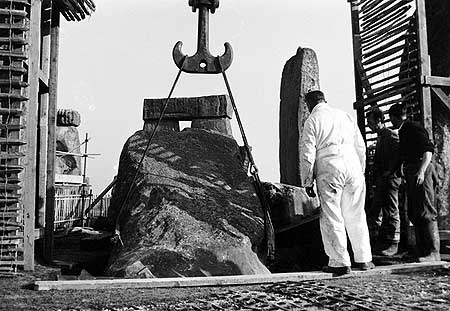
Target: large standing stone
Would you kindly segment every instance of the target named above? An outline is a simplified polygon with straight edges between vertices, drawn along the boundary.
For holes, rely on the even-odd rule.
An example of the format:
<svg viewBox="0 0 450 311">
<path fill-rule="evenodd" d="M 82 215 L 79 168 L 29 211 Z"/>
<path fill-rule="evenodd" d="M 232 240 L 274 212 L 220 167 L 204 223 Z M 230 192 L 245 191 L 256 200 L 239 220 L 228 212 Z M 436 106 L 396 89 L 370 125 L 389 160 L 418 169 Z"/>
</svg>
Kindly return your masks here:
<svg viewBox="0 0 450 311">
<path fill-rule="evenodd" d="M 121 236 L 125 246 L 117 245 L 113 251 L 109 261 L 108 274 L 118 276 L 127 276 L 126 271 L 130 271 L 129 267 L 139 261 L 144 265 L 157 277 L 251 274 L 264 274 L 269 272 L 256 255 L 263 251 L 264 230 L 262 209 L 253 187 L 242 167 L 238 145 L 234 139 L 199 129 L 186 129 L 180 132 L 162 131 L 157 132 L 140 169 L 133 189 L 127 201 L 124 202 L 137 166 L 145 149 L 149 133 L 144 131 L 139 131 L 129 138 L 123 149 L 120 160 L 117 185 L 113 194 L 109 218 L 114 221 L 122 208 L 119 219 Z"/>
<path fill-rule="evenodd" d="M 447 216 L 441 219 L 441 228 L 450 229 L 449 215 L 450 187 L 450 114 L 449 110 L 437 97 L 432 96 L 432 107 L 433 127 L 435 147 L 435 165 L 439 181 L 436 195 L 439 213 L 440 216 Z M 435 76 L 450 77 L 450 54 L 449 50 L 450 42 L 450 19 L 448 18 L 450 14 L 450 1 L 428 0 L 426 2 L 428 37 L 428 45 L 431 62 L 431 73 Z"/>
<path fill-rule="evenodd" d="M 300 186 L 299 147 L 304 123 L 309 114 L 307 107 L 304 101 L 304 96 L 308 91 L 319 89 L 319 72 L 317 59 L 314 51 L 307 48 L 298 48 L 296 55 L 289 59 L 284 67 L 282 75 L 280 96 L 281 100 L 280 105 L 279 132 L 280 141 L 279 150 L 280 172 L 280 179 L 281 183 Z"/>
</svg>

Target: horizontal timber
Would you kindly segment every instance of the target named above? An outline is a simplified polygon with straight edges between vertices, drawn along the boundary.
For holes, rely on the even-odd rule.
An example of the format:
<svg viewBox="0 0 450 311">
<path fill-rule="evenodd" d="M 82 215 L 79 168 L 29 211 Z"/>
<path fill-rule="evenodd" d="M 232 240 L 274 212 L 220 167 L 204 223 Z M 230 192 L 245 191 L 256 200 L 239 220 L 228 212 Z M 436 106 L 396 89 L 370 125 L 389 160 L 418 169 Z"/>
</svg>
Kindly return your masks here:
<svg viewBox="0 0 450 311">
<path fill-rule="evenodd" d="M 131 279 L 109 279 L 87 280 L 57 281 L 35 281 L 34 286 L 34 290 L 81 290 L 102 289 L 125 288 L 161 288 L 184 287 L 223 286 L 265 284 L 280 282 L 326 279 L 333 278 L 333 274 L 322 272 L 302 272 L 298 273 L 280 273 L 264 275 L 246 275 L 224 276 L 198 277 L 174 278 Z M 403 264 L 388 266 L 379 266 L 372 270 L 364 271 L 355 271 L 348 275 L 343 276 L 340 278 L 347 278 L 374 275 L 382 275 L 386 274 L 425 271 L 450 267 L 450 263 L 442 261 L 437 262 Z"/>
</svg>

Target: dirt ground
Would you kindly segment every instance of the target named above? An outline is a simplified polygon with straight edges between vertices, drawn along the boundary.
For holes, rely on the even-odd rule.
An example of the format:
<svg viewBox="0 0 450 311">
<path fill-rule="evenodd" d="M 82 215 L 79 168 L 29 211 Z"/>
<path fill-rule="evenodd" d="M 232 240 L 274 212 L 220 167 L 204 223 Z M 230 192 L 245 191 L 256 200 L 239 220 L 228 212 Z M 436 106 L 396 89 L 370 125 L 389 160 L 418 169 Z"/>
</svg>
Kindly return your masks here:
<svg viewBox="0 0 450 311">
<path fill-rule="evenodd" d="M 105 311 L 114 310 L 126 311 L 131 310 L 450 310 L 450 269 L 441 269 L 436 271 L 410 274 L 367 276 L 344 278 L 334 278 L 329 280 L 282 283 L 266 286 L 212 287 L 172 289 L 89 290 L 79 291 L 74 290 L 62 291 L 34 291 L 31 286 L 34 280 L 53 279 L 58 271 L 54 269 L 38 265 L 34 273 L 26 273 L 10 278 L 0 278 L 0 310 L 101 310 Z"/>
</svg>

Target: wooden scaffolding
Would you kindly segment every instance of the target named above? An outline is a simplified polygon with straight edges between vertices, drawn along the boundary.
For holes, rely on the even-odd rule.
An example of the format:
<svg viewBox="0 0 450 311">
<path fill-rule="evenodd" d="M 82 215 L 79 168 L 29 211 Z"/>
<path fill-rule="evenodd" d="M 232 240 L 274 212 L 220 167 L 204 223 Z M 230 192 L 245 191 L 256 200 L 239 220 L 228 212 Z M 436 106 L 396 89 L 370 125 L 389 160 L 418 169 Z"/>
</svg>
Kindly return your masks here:
<svg viewBox="0 0 450 311">
<path fill-rule="evenodd" d="M 68 1 L 46 0 L 0 0 L 0 158 L 0 273 L 15 272 L 19 269 L 34 270 L 34 240 L 41 236 L 45 226 L 53 232 L 52 212 L 45 212 L 54 206 L 54 171 L 55 141 L 58 59 L 60 14 L 68 20 L 82 20 L 96 8 L 91 0 L 72 0 Z M 47 244 L 51 244 L 52 240 L 47 239 Z"/>
<path fill-rule="evenodd" d="M 358 124 L 367 142 L 376 141 L 376 135 L 368 129 L 365 116 L 366 112 L 373 107 L 378 107 L 386 113 L 391 105 L 397 103 L 404 103 L 408 110 L 409 117 L 422 123 L 433 138 L 431 106 L 431 92 L 434 92 L 450 110 L 450 99 L 441 88 L 450 86 L 450 78 L 431 76 L 430 58 L 428 53 L 427 20 L 425 5 L 425 0 L 349 0 L 351 11 L 354 58 L 356 101 L 354 107 L 357 112 Z"/>
<path fill-rule="evenodd" d="M 366 113 L 373 107 L 378 107 L 386 114 L 391 105 L 402 102 L 407 108 L 409 118 L 420 122 L 429 132 L 430 137 L 433 137 L 431 102 L 431 92 L 435 93 L 445 106 L 450 109 L 450 97 L 445 94 L 442 88 L 450 86 L 450 78 L 431 76 L 430 57 L 428 51 L 427 24 L 427 17 L 425 7 L 425 0 L 348 0 L 351 10 L 354 62 L 356 101 L 354 107 L 357 113 L 358 125 L 366 141 L 368 148 L 368 165 L 370 165 L 371 157 L 376 138 L 376 134 L 367 127 Z"/>
</svg>

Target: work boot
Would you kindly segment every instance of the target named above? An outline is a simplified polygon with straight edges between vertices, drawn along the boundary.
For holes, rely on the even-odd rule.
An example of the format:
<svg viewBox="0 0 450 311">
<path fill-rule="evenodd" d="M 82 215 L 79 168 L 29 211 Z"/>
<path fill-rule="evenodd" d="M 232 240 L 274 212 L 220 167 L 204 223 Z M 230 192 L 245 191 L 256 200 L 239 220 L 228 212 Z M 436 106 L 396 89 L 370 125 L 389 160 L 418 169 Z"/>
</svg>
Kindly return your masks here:
<svg viewBox="0 0 450 311">
<path fill-rule="evenodd" d="M 419 262 L 433 262 L 441 260 L 440 255 L 440 242 L 439 231 L 437 221 L 431 221 L 423 224 L 423 237 L 427 247 L 427 251 L 423 256 L 418 258 Z"/>
<path fill-rule="evenodd" d="M 415 255 L 418 257 L 420 257 L 426 255 L 428 252 L 425 241 L 424 236 L 424 234 L 423 225 L 416 224 L 414 225 L 415 237 L 415 241 L 416 245 L 415 249 L 416 253 Z"/>
<path fill-rule="evenodd" d="M 355 269 L 365 271 L 370 270 L 376 267 L 375 266 L 371 261 L 369 262 L 359 263 L 355 263 L 354 266 Z"/>
<path fill-rule="evenodd" d="M 387 244 L 386 245 L 386 246 L 378 252 L 379 255 L 384 256 L 392 256 L 396 254 L 397 254 L 398 250 L 398 242 L 392 242 Z"/>
<path fill-rule="evenodd" d="M 339 276 L 351 273 L 351 268 L 347 266 L 341 267 L 336 267 L 324 266 L 322 269 L 323 272 L 331 273 L 335 275 Z"/>
</svg>

